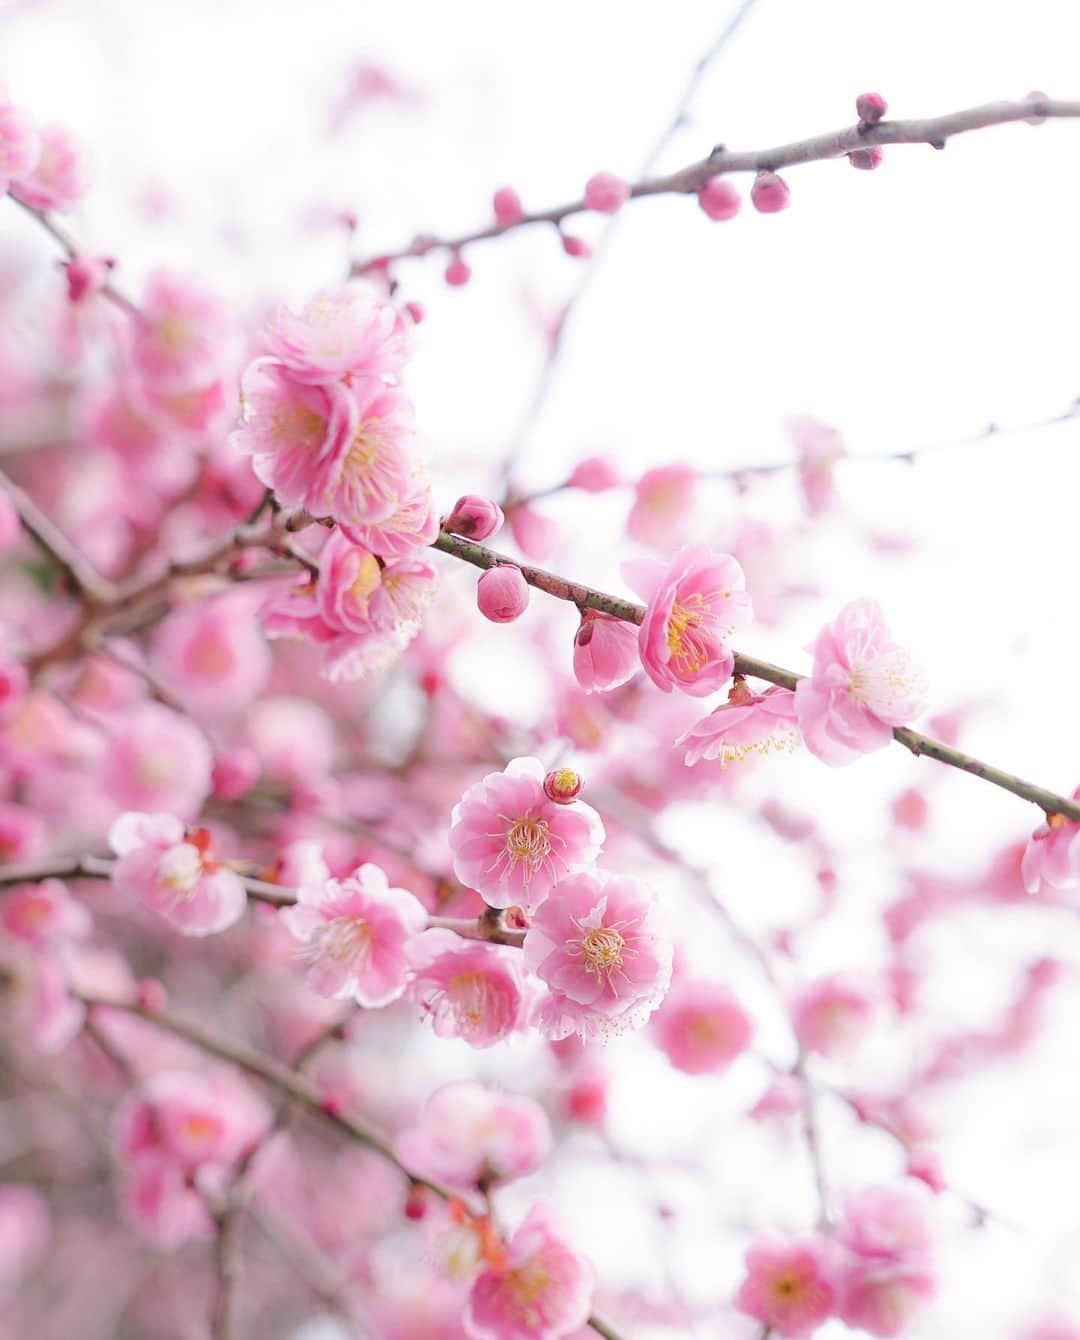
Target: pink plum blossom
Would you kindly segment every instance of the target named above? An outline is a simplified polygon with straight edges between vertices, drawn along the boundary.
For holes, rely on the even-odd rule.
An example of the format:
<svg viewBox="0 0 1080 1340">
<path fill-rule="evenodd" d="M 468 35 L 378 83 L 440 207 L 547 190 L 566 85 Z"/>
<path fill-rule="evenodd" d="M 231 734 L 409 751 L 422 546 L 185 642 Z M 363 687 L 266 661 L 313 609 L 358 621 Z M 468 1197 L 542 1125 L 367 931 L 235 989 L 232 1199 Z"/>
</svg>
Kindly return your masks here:
<svg viewBox="0 0 1080 1340">
<path fill-rule="evenodd" d="M 143 814 L 131 812 L 121 815 L 110 828 L 109 844 L 118 858 L 111 879 L 118 890 L 137 899 L 171 923 L 182 935 L 201 936 L 217 933 L 235 924 L 245 912 L 247 897 L 241 878 L 210 855 L 208 836 L 203 829 L 189 832 L 179 818 L 168 814 Z"/>
<path fill-rule="evenodd" d="M 898 1260 L 849 1258 L 843 1267 L 839 1282 L 839 1301 L 836 1314 L 848 1325 L 879 1337 L 895 1337 L 905 1330 L 918 1310 L 935 1295 L 936 1287 L 935 1276 L 929 1264 L 920 1260 Z"/>
<path fill-rule="evenodd" d="M 14 1034 L 32 1048 L 47 1054 L 59 1053 L 79 1034 L 85 1018 L 85 1006 L 69 990 L 66 971 L 59 958 L 48 949 L 30 944 L 13 936 L 0 938 L 0 977 L 4 984 L 4 1000 L 12 1021 Z"/>
<path fill-rule="evenodd" d="M 835 1274 L 831 1263 L 828 1243 L 820 1237 L 812 1236 L 787 1242 L 768 1238 L 756 1240 L 746 1252 L 746 1275 L 736 1295 L 735 1307 L 762 1322 L 779 1336 L 806 1337 L 833 1314 L 836 1298 Z"/>
<path fill-rule="evenodd" d="M 82 939 L 91 929 L 91 917 L 87 910 L 71 896 L 65 884 L 60 879 L 50 878 L 37 883 L 16 884 L 6 890 L 0 901 L 0 926 L 8 934 L 33 945 L 44 946 L 66 940 Z"/>
<path fill-rule="evenodd" d="M 212 752 L 207 738 L 191 720 L 157 702 L 142 702 L 126 709 L 114 728 L 102 773 L 103 788 L 118 807 L 128 810 L 171 812 L 186 820 L 195 816 L 211 789 Z"/>
<path fill-rule="evenodd" d="M 795 693 L 797 719 L 808 749 L 825 762 L 836 767 L 853 761 L 861 754 L 879 749 L 891 742 L 893 728 L 907 724 L 923 710 L 926 693 L 925 678 L 910 656 L 890 639 L 881 610 L 874 601 L 863 599 L 846 604 L 835 620 L 821 630 L 811 647 L 815 659 L 810 675 L 799 680 Z"/>
<path fill-rule="evenodd" d="M 839 1289 L 838 1314 L 846 1323 L 880 1337 L 892 1337 L 904 1330 L 915 1312 L 936 1293 L 936 1281 L 932 1261 L 932 1235 L 928 1212 L 929 1197 L 924 1188 L 910 1184 L 868 1187 L 845 1200 L 837 1240 L 844 1253 Z"/>
<path fill-rule="evenodd" d="M 549 1122 L 544 1110 L 532 1098 L 504 1093 L 467 1081 L 444 1085 L 427 1099 L 414 1125 L 402 1132 L 395 1144 L 397 1154 L 413 1172 L 464 1190 L 482 1183 L 488 1185 L 524 1176 L 538 1168 L 550 1151 L 551 1137 Z"/>
<path fill-rule="evenodd" d="M 319 993 L 339 999 L 352 999 L 369 1009 L 386 1005 L 404 993 L 408 971 L 405 949 L 408 941 L 425 927 L 426 913 L 419 901 L 404 889 L 390 887 L 386 874 L 376 865 L 365 863 L 344 880 L 317 881 L 299 886 L 297 905 L 282 910 L 281 919 L 293 936 L 303 944 L 298 955 L 309 965 L 308 978 Z"/>
<path fill-rule="evenodd" d="M 592 456 L 579 461 L 566 479 L 565 487 L 573 488 L 592 493 L 603 492 L 616 487 L 621 483 L 622 476 L 616 463 L 612 458 L 604 456 Z"/>
<path fill-rule="evenodd" d="M 408 329 L 397 308 L 379 298 L 374 289 L 359 283 L 315 296 L 298 315 L 282 308 L 263 332 L 264 347 L 294 381 L 315 384 L 349 381 L 355 378 L 396 376 L 402 369 L 407 355 Z"/>
<path fill-rule="evenodd" d="M 34 1269 L 46 1256 L 50 1235 L 50 1216 L 47 1203 L 39 1191 L 31 1185 L 12 1182 L 0 1185 L 0 1294 L 5 1293 Z"/>
<path fill-rule="evenodd" d="M 591 1267 L 573 1251 L 557 1231 L 547 1206 L 535 1204 L 506 1245 L 505 1259 L 488 1267 L 475 1279 L 466 1305 L 465 1320 L 467 1334 L 475 1340 L 560 1340 L 584 1325 L 590 1312 L 595 1280 Z"/>
<path fill-rule="evenodd" d="M 176 609 L 161 622 L 154 636 L 151 663 L 159 678 L 170 687 L 176 697 L 193 710 L 213 717 L 243 708 L 256 697 L 265 686 L 270 672 L 270 656 L 265 641 L 260 636 L 247 591 L 191 602 Z"/>
<path fill-rule="evenodd" d="M 87 187 L 87 175 L 85 158 L 69 133 L 61 127 L 51 126 L 42 128 L 40 136 L 40 154 L 32 169 L 19 175 L 11 184 L 11 193 L 22 202 L 36 209 L 64 211 L 69 210 L 81 199 Z"/>
<path fill-rule="evenodd" d="M 544 792 L 545 767 L 535 758 L 512 759 L 502 773 L 491 773 L 469 788 L 452 811 L 449 839 L 455 875 L 462 883 L 480 893 L 490 905 L 502 908 L 518 905 L 528 908 L 538 905 L 569 872 L 594 862 L 605 837 L 599 814 L 581 800 L 569 805 L 553 803 Z"/>
<path fill-rule="evenodd" d="M 731 991 L 719 982 L 678 977 L 649 1024 L 650 1035 L 674 1067 L 689 1074 L 722 1073 L 749 1044 L 753 1031 L 752 1021 Z"/>
<path fill-rule="evenodd" d="M 339 529 L 351 542 L 376 554 L 388 561 L 409 557 L 415 550 L 431 545 L 439 533 L 439 518 L 434 506 L 426 469 L 415 464 L 406 482 L 406 491 L 388 516 L 377 521 L 341 523 Z"/>
<path fill-rule="evenodd" d="M 676 743 L 689 745 L 685 757 L 686 765 L 692 765 L 702 760 L 719 760 L 722 768 L 730 762 L 740 762 L 750 756 L 795 749 L 798 741 L 798 729 L 795 723 L 795 694 L 790 690 L 775 686 L 754 694 L 740 678 L 731 688 L 727 701 L 684 733 Z"/>
<path fill-rule="evenodd" d="M 807 416 L 795 416 L 788 420 L 787 427 L 799 457 L 799 479 L 808 513 L 812 516 L 819 515 L 831 507 L 835 500 L 834 466 L 846 454 L 843 442 L 837 431 Z"/>
<path fill-rule="evenodd" d="M 2 85 L 0 85 L 0 194 L 6 193 L 13 181 L 32 172 L 40 152 L 40 135 L 30 120 L 9 101 Z"/>
<path fill-rule="evenodd" d="M 586 692 L 605 692 L 620 686 L 632 678 L 639 668 L 638 633 L 633 625 L 598 611 L 582 609 L 580 624 L 574 639 L 573 668 L 576 680 Z"/>
<path fill-rule="evenodd" d="M 437 578 L 432 564 L 414 554 L 383 564 L 372 554 L 353 544 L 340 532 L 334 531 L 320 555 L 316 599 L 323 618 L 330 627 L 343 632 L 366 633 L 370 631 L 416 631 L 434 596 Z"/>
<path fill-rule="evenodd" d="M 791 1000 L 790 1007 L 792 1022 L 797 1038 L 804 1049 L 828 1056 L 842 1055 L 851 1050 L 868 1032 L 872 1024 L 876 1007 L 875 997 L 858 981 L 840 974 L 836 974 L 811 983 L 800 989 Z"/>
<path fill-rule="evenodd" d="M 1080 823 L 1067 819 L 1064 815 L 1054 814 L 1036 829 L 1027 842 L 1021 862 L 1021 874 L 1028 894 L 1039 893 L 1044 883 L 1052 889 L 1070 891 L 1080 887 Z M 1072 794 L 1073 800 L 1080 800 L 1080 786 Z"/>
<path fill-rule="evenodd" d="M 729 555 L 715 554 L 703 546 L 690 546 L 681 550 L 667 566 L 647 559 L 623 565 L 626 580 L 648 604 L 638 633 L 641 661 L 651 680 L 667 693 L 676 687 L 693 696 L 706 696 L 722 686 L 730 678 L 735 661 L 728 642 L 748 625 L 752 606 L 740 565 Z"/>
<path fill-rule="evenodd" d="M 603 171 L 593 175 L 586 184 L 584 199 L 586 208 L 593 211 L 609 214 L 616 214 L 631 196 L 631 188 L 627 182 L 611 173 Z"/>
<path fill-rule="evenodd" d="M 642 475 L 635 486 L 635 496 L 626 527 L 631 538 L 648 547 L 664 552 L 674 549 L 684 535 L 687 520 L 694 503 L 697 472 L 688 464 L 677 463 L 650 469 Z"/>
<path fill-rule="evenodd" d="M 132 364 L 142 382 L 158 392 L 185 392 L 208 385 L 217 378 L 227 335 L 225 310 L 219 299 L 206 291 L 191 278 L 160 270 L 153 273 L 146 284 L 138 319 L 132 323 Z"/>
<path fill-rule="evenodd" d="M 632 876 L 606 874 L 598 871 L 583 871 L 565 878 L 539 907 L 526 934 L 523 948 L 525 965 L 549 987 L 550 997 L 542 1006 L 541 1026 L 549 1037 L 561 1037 L 575 1030 L 585 1036 L 615 1032 L 639 1025 L 661 1002 L 671 980 L 673 948 L 659 927 L 657 903 L 652 891 Z"/>
<path fill-rule="evenodd" d="M 406 990 L 407 998 L 422 1007 L 439 1037 L 460 1037 L 476 1048 L 490 1047 L 526 1025 L 532 997 L 523 976 L 521 951 L 463 938 L 446 929 L 428 929 L 410 941 L 406 951 L 413 976 Z"/>
</svg>

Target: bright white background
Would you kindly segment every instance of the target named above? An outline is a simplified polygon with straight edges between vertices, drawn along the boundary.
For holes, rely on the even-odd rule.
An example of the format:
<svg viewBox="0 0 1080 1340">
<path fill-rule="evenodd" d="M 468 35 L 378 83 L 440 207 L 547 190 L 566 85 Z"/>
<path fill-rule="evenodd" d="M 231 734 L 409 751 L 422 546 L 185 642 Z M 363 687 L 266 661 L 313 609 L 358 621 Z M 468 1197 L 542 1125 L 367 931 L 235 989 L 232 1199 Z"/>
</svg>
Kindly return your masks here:
<svg viewBox="0 0 1080 1340">
<path fill-rule="evenodd" d="M 456 232 L 485 222 L 493 187 L 511 181 L 533 207 L 572 199 L 598 168 L 629 175 L 669 118 L 693 63 L 727 19 L 733 0 L 347 3 L 232 0 L 0 3 L 0 70 L 20 104 L 74 129 L 94 152 L 96 184 L 73 226 L 117 258 L 130 287 L 155 263 L 199 270 L 247 313 L 340 280 L 349 254 L 344 231 L 312 222 L 317 211 L 355 209 L 358 253 L 406 243 L 417 229 Z M 1077 337 L 1080 123 L 1011 126 L 958 138 L 942 154 L 921 146 L 890 149 L 879 172 L 855 173 L 843 161 L 791 169 L 789 212 L 712 225 L 688 198 L 650 200 L 630 208 L 571 327 L 553 395 L 528 442 L 521 478 L 540 487 L 582 456 L 609 451 L 629 473 L 676 458 L 712 469 L 786 457 L 785 416 L 808 412 L 839 428 L 851 453 L 871 455 L 1056 415 L 1080 393 Z M 762 630 L 745 647 L 801 669 L 801 649 L 826 614 L 856 595 L 874 594 L 930 672 L 936 707 L 981 704 L 964 743 L 1001 764 L 1064 791 L 1080 780 L 1076 671 L 1078 421 L 897 464 L 841 467 L 842 515 L 793 545 L 791 580 L 820 590 L 776 631 Z M 896 116 L 925 116 L 1034 90 L 1080 98 L 1080 8 L 1060 1 L 912 0 L 894 7 L 853 0 L 760 0 L 708 76 L 664 168 L 700 158 L 716 142 L 762 148 L 850 123 L 855 93 L 878 88 Z M 1000 1211 L 1007 1224 L 949 1238 L 955 1282 L 918 1336 L 1008 1337 L 1038 1301 L 1080 1311 L 1076 1190 L 1080 1176 L 1080 1064 L 1074 984 L 1060 998 L 1050 1034 L 1028 1063 L 952 1091 L 942 1152 L 955 1183 Z M 475 248 L 471 286 L 447 291 L 438 259 L 401 268 L 406 293 L 428 305 L 410 385 L 446 497 L 486 483 L 527 402 L 544 350 L 530 310 L 554 311 L 579 275 L 544 229 Z M 682 1080 L 644 1051 L 616 1093 L 624 1142 L 676 1152 L 714 1146 L 715 1212 L 668 1234 L 674 1270 L 691 1295 L 722 1294 L 737 1274 L 736 1229 L 804 1222 L 809 1189 L 772 1151 L 731 1161 L 715 1133 L 761 1086 L 752 1065 L 717 1083 Z M 815 948 L 822 966 L 846 966 L 861 933 L 860 897 L 876 905 L 907 861 L 971 872 L 1038 817 L 969 780 L 932 778 L 937 809 L 932 837 L 899 851 L 882 818 L 882 801 L 928 769 L 890 751 L 839 774 L 799 759 L 787 783 L 845 850 L 846 927 Z M 971 913 L 935 940 L 941 1007 L 956 1018 L 987 1019 L 1014 988 L 1019 964 L 1048 951 L 1080 967 L 1076 920 Z M 674 836 L 713 870 L 717 886 L 751 926 L 776 925 L 805 895 L 808 872 L 760 832 L 690 812 Z M 569 1167 L 560 1184 L 602 1275 L 616 1283 L 627 1269 L 626 1188 Z M 577 531 L 559 564 L 599 587 L 617 583 L 623 500 L 552 505 Z M 337 135 L 327 133 L 352 68 L 363 59 L 382 63 L 416 94 L 410 103 L 362 108 Z M 863 1155 L 840 1116 L 825 1151 L 841 1186 L 896 1170 L 876 1146 Z M 0 233 L 50 283 L 51 242 L 7 209 Z M 721 539 L 744 504 L 722 483 L 702 493 L 701 534 Z M 746 510 L 784 526 L 798 518 L 790 484 L 779 480 L 751 494 Z M 494 640 L 489 692 L 514 707 L 522 677 L 498 673 L 507 643 Z M 866 536 L 913 539 L 909 554 L 875 556 Z M 647 1249 L 650 1222 L 643 1211 L 635 1235 Z"/>
</svg>

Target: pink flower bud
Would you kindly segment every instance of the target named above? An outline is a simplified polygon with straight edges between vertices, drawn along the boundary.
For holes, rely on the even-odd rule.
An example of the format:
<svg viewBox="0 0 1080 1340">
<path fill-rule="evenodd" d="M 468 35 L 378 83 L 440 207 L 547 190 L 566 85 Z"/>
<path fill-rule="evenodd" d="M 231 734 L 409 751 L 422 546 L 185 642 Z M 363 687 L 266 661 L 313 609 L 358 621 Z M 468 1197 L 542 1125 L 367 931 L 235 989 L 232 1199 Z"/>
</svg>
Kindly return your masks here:
<svg viewBox="0 0 1080 1340">
<path fill-rule="evenodd" d="M 591 258 L 592 250 L 588 243 L 579 237 L 563 234 L 562 241 L 564 252 L 570 257 L 582 259 Z"/>
<path fill-rule="evenodd" d="M 741 209 L 741 197 L 732 183 L 725 176 L 717 175 L 705 182 L 698 192 L 699 205 L 709 218 L 714 221 L 726 221 L 734 217 Z"/>
<path fill-rule="evenodd" d="M 630 197 L 631 189 L 628 183 L 613 174 L 606 172 L 599 172 L 589 179 L 586 185 L 584 198 L 586 207 L 592 211 L 614 215 Z"/>
<path fill-rule="evenodd" d="M 459 287 L 468 283 L 472 273 L 470 268 L 459 253 L 455 253 L 446 268 L 444 276 L 448 285 Z"/>
<path fill-rule="evenodd" d="M 506 227 L 519 223 L 524 217 L 524 210 L 519 195 L 512 187 L 504 186 L 497 189 L 493 196 L 493 209 L 496 220 L 501 226 Z"/>
<path fill-rule="evenodd" d="M 404 304 L 404 309 L 415 325 L 423 322 L 426 316 L 426 311 L 421 303 L 414 301 L 409 301 Z"/>
<path fill-rule="evenodd" d="M 458 499 L 444 525 L 444 529 L 473 540 L 482 541 L 496 534 L 504 523 L 504 514 L 499 504 L 492 499 L 479 495 L 466 495 Z"/>
<path fill-rule="evenodd" d="M 138 1006 L 147 1013 L 154 1014 L 160 1013 L 167 1008 L 168 1000 L 167 991 L 163 983 L 156 979 L 149 978 L 138 981 L 136 997 Z"/>
<path fill-rule="evenodd" d="M 575 1078 L 571 1084 L 565 1099 L 567 1116 L 578 1123 L 598 1127 L 604 1124 L 607 1113 L 607 1078 L 601 1070 L 588 1070 Z"/>
<path fill-rule="evenodd" d="M 479 610 L 486 618 L 499 623 L 508 623 L 518 618 L 525 610 L 529 602 L 529 588 L 519 568 L 508 564 L 500 564 L 482 573 L 477 588 L 477 601 Z"/>
<path fill-rule="evenodd" d="M 578 463 L 566 481 L 566 486 L 589 492 L 601 492 L 616 487 L 622 481 L 619 471 L 612 458 L 596 456 L 585 459 Z"/>
<path fill-rule="evenodd" d="M 580 796 L 584 785 L 582 775 L 571 769 L 564 768 L 549 771 L 543 779 L 543 788 L 548 799 L 557 804 L 570 804 Z"/>
<path fill-rule="evenodd" d="M 76 256 L 62 266 L 66 275 L 69 301 L 75 304 L 102 291 L 106 285 L 110 271 L 115 267 L 115 261 L 110 257 L 88 257 Z"/>
<path fill-rule="evenodd" d="M 771 171 L 760 171 L 756 176 L 751 193 L 751 199 L 754 206 L 759 212 L 767 214 L 778 213 L 787 208 L 790 200 L 790 191 L 787 185 L 779 175 Z"/>
<path fill-rule="evenodd" d="M 859 120 L 863 125 L 872 126 L 880 122 L 887 112 L 887 102 L 880 94 L 871 92 L 858 95 L 856 102 L 856 110 Z"/>
<path fill-rule="evenodd" d="M 857 149 L 848 154 L 850 164 L 854 167 L 861 170 L 872 170 L 877 168 L 883 160 L 883 149 L 879 146 L 869 146 L 871 147 Z"/>
<path fill-rule="evenodd" d="M 409 1189 L 404 1208 L 404 1213 L 406 1218 L 413 1221 L 419 1221 L 426 1217 L 430 1207 L 430 1199 L 427 1187 L 418 1183 L 413 1183 Z"/>
</svg>

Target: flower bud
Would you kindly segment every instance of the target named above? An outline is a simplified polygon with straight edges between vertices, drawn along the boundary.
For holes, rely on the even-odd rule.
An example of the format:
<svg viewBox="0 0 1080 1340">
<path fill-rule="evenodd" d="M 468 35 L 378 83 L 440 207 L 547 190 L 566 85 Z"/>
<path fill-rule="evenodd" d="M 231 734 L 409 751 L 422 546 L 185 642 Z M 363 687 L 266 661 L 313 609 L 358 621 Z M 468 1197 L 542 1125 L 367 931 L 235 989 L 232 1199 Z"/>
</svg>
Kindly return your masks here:
<svg viewBox="0 0 1080 1340">
<path fill-rule="evenodd" d="M 709 218 L 714 221 L 726 221 L 734 217 L 741 209 L 741 198 L 735 187 L 725 176 L 717 175 L 707 180 L 697 193 L 699 205 Z"/>
<path fill-rule="evenodd" d="M 68 298 L 71 303 L 77 304 L 102 291 L 107 283 L 108 275 L 114 264 L 110 258 L 75 256 L 63 265 L 67 281 Z"/>
<path fill-rule="evenodd" d="M 614 215 L 631 196 L 631 188 L 624 180 L 608 172 L 599 172 L 589 179 L 586 185 L 584 197 L 586 207 L 592 211 Z"/>
<path fill-rule="evenodd" d="M 481 613 L 493 622 L 508 623 L 518 618 L 525 610 L 529 602 L 529 588 L 519 568 L 509 564 L 500 564 L 485 571 L 479 580 L 477 588 L 477 603 Z"/>
<path fill-rule="evenodd" d="M 404 1208 L 404 1213 L 406 1218 L 413 1221 L 419 1221 L 426 1217 L 430 1206 L 430 1196 L 427 1187 L 419 1183 L 412 1183 L 409 1188 Z"/>
<path fill-rule="evenodd" d="M 874 170 L 881 164 L 883 157 L 883 150 L 879 145 L 853 150 L 848 156 L 850 164 L 854 167 L 861 170 Z"/>
<path fill-rule="evenodd" d="M 493 197 L 493 210 L 497 223 L 505 228 L 521 222 L 525 213 L 519 196 L 515 189 L 506 185 L 495 190 Z"/>
<path fill-rule="evenodd" d="M 860 123 L 867 126 L 873 126 L 882 120 L 887 110 L 887 102 L 879 93 L 870 92 L 858 95 L 856 102 L 856 110 Z"/>
<path fill-rule="evenodd" d="M 424 322 L 426 314 L 425 308 L 421 303 L 414 301 L 409 301 L 404 304 L 404 309 L 415 325 Z"/>
<path fill-rule="evenodd" d="M 579 237 L 563 234 L 562 239 L 563 250 L 570 257 L 582 259 L 591 258 L 592 250 L 588 243 Z"/>
<path fill-rule="evenodd" d="M 482 541 L 496 534 L 504 523 L 504 514 L 499 504 L 492 499 L 479 495 L 465 495 L 456 502 L 450 515 L 444 523 L 444 529 L 473 540 Z"/>
<path fill-rule="evenodd" d="M 543 790 L 550 801 L 561 805 L 570 804 L 580 796 L 584 785 L 582 775 L 571 769 L 564 768 L 548 771 L 543 782 Z"/>
<path fill-rule="evenodd" d="M 790 191 L 787 185 L 779 175 L 771 171 L 760 171 L 756 176 L 751 193 L 751 199 L 754 206 L 759 212 L 767 214 L 778 213 L 787 208 L 790 200 Z"/>
<path fill-rule="evenodd" d="M 472 273 L 470 268 L 459 253 L 455 253 L 446 268 L 444 276 L 448 285 L 459 287 L 468 283 Z"/>
<path fill-rule="evenodd" d="M 619 471 L 613 460 L 608 457 L 595 456 L 587 458 L 578 463 L 566 481 L 566 486 L 589 492 L 602 492 L 615 487 L 622 481 Z"/>
</svg>

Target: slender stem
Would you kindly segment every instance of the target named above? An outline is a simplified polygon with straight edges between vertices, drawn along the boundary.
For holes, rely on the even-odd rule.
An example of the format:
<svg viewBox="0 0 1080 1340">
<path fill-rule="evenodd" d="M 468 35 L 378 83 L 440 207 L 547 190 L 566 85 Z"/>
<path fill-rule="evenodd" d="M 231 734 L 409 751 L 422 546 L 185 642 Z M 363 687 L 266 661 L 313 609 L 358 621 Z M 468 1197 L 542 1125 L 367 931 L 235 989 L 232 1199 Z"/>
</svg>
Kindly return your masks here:
<svg viewBox="0 0 1080 1340">
<path fill-rule="evenodd" d="M 108 604 L 114 595 L 114 588 L 61 532 L 26 492 L 0 470 L 0 486 L 8 495 L 24 527 L 36 543 L 63 573 L 75 593 L 87 604 L 98 605 Z"/>
<path fill-rule="evenodd" d="M 485 570 L 502 563 L 517 566 L 529 584 L 555 597 L 585 608 L 594 609 L 639 626 L 646 610 L 643 606 L 582 585 L 526 564 L 521 564 L 480 544 L 444 532 L 434 540 L 434 548 Z M 1059 814 L 1080 822 L 1080 803 L 993 766 L 942 742 L 905 727 L 899 727 L 893 730 L 893 738 L 916 756 L 925 756 L 969 774 L 1005 790 L 1037 806 L 1048 814 Z M 763 680 L 793 690 L 802 675 L 737 651 L 734 666 L 735 673 Z"/>
<path fill-rule="evenodd" d="M 989 103 L 934 118 L 886 121 L 870 126 L 861 124 L 762 150 L 734 151 L 718 144 L 708 156 L 673 173 L 657 177 L 646 177 L 631 186 L 631 197 L 637 199 L 652 195 L 693 193 L 714 176 L 771 170 L 839 157 L 865 147 L 919 143 L 942 149 L 953 136 L 1011 122 L 1080 117 L 1080 101 L 1056 101 L 1033 95 L 1024 101 Z M 560 225 L 566 218 L 587 211 L 583 197 L 559 206 L 527 214 L 517 223 L 505 225 L 497 223 L 451 238 L 420 237 L 406 247 L 353 263 L 351 273 L 361 274 L 399 260 L 426 255 L 434 251 L 456 251 L 472 243 L 504 236 L 518 229 L 538 224 Z"/>
<path fill-rule="evenodd" d="M 62 248 L 70 260 L 85 254 L 71 234 L 48 213 L 25 203 L 14 196 L 7 197 L 36 220 Z M 102 294 L 116 306 L 131 316 L 137 317 L 140 311 L 135 303 L 109 282 L 102 288 Z"/>
</svg>

